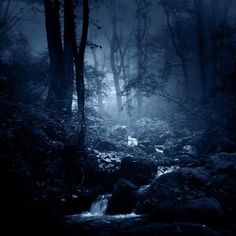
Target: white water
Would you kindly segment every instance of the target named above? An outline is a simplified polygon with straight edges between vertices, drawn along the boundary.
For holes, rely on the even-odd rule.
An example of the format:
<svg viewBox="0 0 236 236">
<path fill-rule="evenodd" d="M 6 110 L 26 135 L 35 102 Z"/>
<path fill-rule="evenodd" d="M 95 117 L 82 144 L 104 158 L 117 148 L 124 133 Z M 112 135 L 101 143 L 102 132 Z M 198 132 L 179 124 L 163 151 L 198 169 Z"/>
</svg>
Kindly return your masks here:
<svg viewBox="0 0 236 236">
<path fill-rule="evenodd" d="M 166 174 L 170 173 L 179 169 L 181 167 L 177 166 L 168 166 L 170 167 L 163 166 L 159 166 L 158 169 L 155 179 L 158 178 L 163 175 Z"/>
<path fill-rule="evenodd" d="M 68 216 L 66 216 L 66 221 L 71 223 L 73 222 L 77 222 L 86 221 L 90 219 L 105 219 L 109 221 L 128 218 L 136 218 L 141 216 L 134 213 L 126 214 L 110 215 L 106 215 L 106 211 L 108 203 L 108 201 L 111 196 L 111 194 L 106 194 L 98 197 L 92 204 L 89 211 L 79 214 L 72 215 Z"/>
<path fill-rule="evenodd" d="M 136 138 L 134 138 L 130 136 L 128 136 L 128 145 L 129 147 L 133 147 L 138 146 L 138 139 Z"/>
<path fill-rule="evenodd" d="M 107 195 L 102 195 L 97 198 L 92 204 L 89 211 L 84 213 L 82 213 L 82 215 L 87 216 L 101 216 L 105 215 L 107 207 L 108 201 L 111 195 L 112 194 L 105 194 Z"/>
</svg>

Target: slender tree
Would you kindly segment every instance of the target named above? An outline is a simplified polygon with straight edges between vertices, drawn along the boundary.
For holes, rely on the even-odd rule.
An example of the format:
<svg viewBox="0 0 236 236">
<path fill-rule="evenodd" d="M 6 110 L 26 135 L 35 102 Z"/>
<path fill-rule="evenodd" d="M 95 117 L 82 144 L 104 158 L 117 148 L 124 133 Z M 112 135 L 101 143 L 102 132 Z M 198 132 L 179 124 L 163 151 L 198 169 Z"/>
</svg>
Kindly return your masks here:
<svg viewBox="0 0 236 236">
<path fill-rule="evenodd" d="M 76 87 L 78 106 L 78 144 L 80 148 L 84 149 L 86 145 L 86 129 L 85 108 L 85 91 L 84 70 L 84 63 L 85 51 L 87 43 L 88 34 L 89 22 L 89 4 L 88 0 L 83 0 L 82 5 L 83 3 L 83 19 L 82 32 L 81 39 L 79 44 L 79 48 L 77 45 L 76 36 L 76 26 L 74 20 L 73 23 L 73 53 L 75 61 L 76 79 Z M 71 14 L 74 15 L 73 8 L 71 10 Z M 71 1 L 73 0 L 69 0 L 67 1 Z"/>
<path fill-rule="evenodd" d="M 105 66 L 105 54 L 104 57 L 104 61 L 102 67 L 101 65 L 101 70 L 100 72 L 100 67 L 98 61 L 97 54 L 94 48 L 91 49 L 94 61 L 94 71 L 97 75 L 96 84 L 96 91 L 98 106 L 100 114 L 104 111 L 103 102 L 102 88 L 103 86 L 102 81 L 104 78 L 104 74 L 105 74 L 104 70 Z"/>
<path fill-rule="evenodd" d="M 147 52 L 146 43 L 148 32 L 148 18 L 149 4 L 150 4 L 148 0 L 136 0 L 136 13 L 137 25 L 135 31 L 135 35 L 137 55 L 137 89 L 136 94 L 137 106 L 137 111 L 138 115 L 142 115 L 143 107 L 143 94 L 142 92 L 143 80 L 145 76 L 146 71 L 147 57 Z"/>
<path fill-rule="evenodd" d="M 189 80 L 188 69 L 186 54 L 184 47 L 184 42 L 183 37 L 180 33 L 184 31 L 183 30 L 180 26 L 181 16 L 181 12 L 170 6 L 167 0 L 166 2 L 165 0 L 161 2 L 162 6 L 163 6 L 167 21 L 167 26 L 170 32 L 171 37 L 171 41 L 175 50 L 176 54 L 179 59 L 180 60 L 183 73 L 185 89 L 187 97 L 189 97 Z"/>
<path fill-rule="evenodd" d="M 62 86 L 64 78 L 64 58 L 62 42 L 61 33 L 60 16 L 59 14 L 60 4 L 59 0 L 44 0 L 45 18 L 47 36 L 49 56 L 50 60 L 50 84 L 47 99 L 47 104 L 55 106 L 59 109 L 61 108 L 61 104 L 59 102 L 62 98 Z"/>
<path fill-rule="evenodd" d="M 110 38 L 107 34 L 106 37 L 109 43 L 110 55 L 110 63 L 113 76 L 114 84 L 116 94 L 117 110 L 119 115 L 122 110 L 122 105 L 121 90 L 120 81 L 121 69 L 119 60 L 118 41 L 119 41 L 117 29 L 118 18 L 117 13 L 117 2 L 118 1 L 115 0 L 111 1 L 107 8 L 110 13 L 110 17 L 112 28 L 112 35 Z M 111 8 L 112 6 L 112 10 L 111 12 Z"/>
<path fill-rule="evenodd" d="M 194 6 L 196 22 L 196 28 L 198 43 L 198 57 L 200 72 L 201 81 L 202 87 L 202 95 L 205 95 L 214 89 L 217 83 L 217 49 L 216 40 L 213 40 L 213 35 L 217 28 L 217 15 L 218 11 L 222 11 L 223 15 L 221 24 L 225 24 L 230 4 L 225 4 L 231 1 L 223 1 L 213 0 L 209 1 L 198 0 L 194 0 Z M 228 7 L 220 9 L 222 3 Z"/>
<path fill-rule="evenodd" d="M 75 15 L 71 14 L 71 9 L 73 9 L 73 2 L 69 0 L 64 0 L 64 52 L 65 72 L 63 84 L 64 96 L 64 106 L 69 114 L 70 114 L 72 105 L 73 93 L 74 72 L 73 61 L 73 35 L 74 37 L 73 29 L 74 31 L 73 26 L 74 16 Z"/>
</svg>

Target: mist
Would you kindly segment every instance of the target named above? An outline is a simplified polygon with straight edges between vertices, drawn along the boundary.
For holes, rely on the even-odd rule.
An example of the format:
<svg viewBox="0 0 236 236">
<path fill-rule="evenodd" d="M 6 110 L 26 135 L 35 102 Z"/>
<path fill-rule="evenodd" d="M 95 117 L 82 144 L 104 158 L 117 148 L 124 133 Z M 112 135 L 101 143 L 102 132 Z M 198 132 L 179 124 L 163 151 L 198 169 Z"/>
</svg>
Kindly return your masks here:
<svg viewBox="0 0 236 236">
<path fill-rule="evenodd" d="M 0 4 L 0 177 L 1 189 L 0 214 L 4 226 L 1 230 L 11 235 L 16 229 L 25 235 L 41 235 L 47 233 L 54 235 L 202 235 L 235 235 L 236 202 L 236 79 L 236 2 L 232 0 L 89 0 L 2 0 Z"/>
</svg>

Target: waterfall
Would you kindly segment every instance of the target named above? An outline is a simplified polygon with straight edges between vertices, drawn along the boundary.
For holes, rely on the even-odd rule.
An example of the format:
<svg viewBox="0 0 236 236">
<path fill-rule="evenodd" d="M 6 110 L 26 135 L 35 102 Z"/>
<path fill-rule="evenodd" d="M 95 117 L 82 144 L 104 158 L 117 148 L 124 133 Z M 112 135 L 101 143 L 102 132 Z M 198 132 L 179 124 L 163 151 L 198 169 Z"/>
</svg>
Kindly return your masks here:
<svg viewBox="0 0 236 236">
<path fill-rule="evenodd" d="M 100 219 L 102 220 L 106 219 L 107 222 L 110 222 L 123 219 L 134 218 L 139 218 L 142 216 L 138 215 L 137 215 L 133 212 L 129 214 L 108 215 L 106 215 L 106 211 L 108 204 L 109 199 L 111 196 L 111 194 L 106 194 L 104 195 L 100 195 L 92 204 L 89 210 L 89 211 L 78 214 L 71 215 L 67 215 L 65 218 L 67 223 L 73 223 L 90 221 L 92 219 L 96 219 L 96 220 Z"/>
<path fill-rule="evenodd" d="M 97 198 L 92 204 L 89 210 L 90 211 L 85 212 L 80 214 L 80 216 L 85 217 L 93 217 L 104 216 L 106 212 L 107 207 L 109 198 L 111 197 L 111 194 L 104 194 L 106 195 L 101 195 L 97 197 Z"/>
<path fill-rule="evenodd" d="M 108 201 L 111 195 L 112 194 L 105 194 L 107 195 L 102 195 L 97 198 L 92 204 L 89 211 L 90 214 L 96 216 L 101 216 L 105 214 L 107 207 Z"/>
</svg>

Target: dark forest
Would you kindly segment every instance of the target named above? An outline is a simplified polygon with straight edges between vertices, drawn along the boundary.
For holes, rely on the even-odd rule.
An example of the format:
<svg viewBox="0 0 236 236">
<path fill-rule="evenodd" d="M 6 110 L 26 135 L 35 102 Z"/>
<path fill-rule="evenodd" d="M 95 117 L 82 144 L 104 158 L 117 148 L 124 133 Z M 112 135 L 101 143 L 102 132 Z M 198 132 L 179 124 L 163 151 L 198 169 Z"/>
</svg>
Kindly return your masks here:
<svg viewBox="0 0 236 236">
<path fill-rule="evenodd" d="M 0 0 L 0 211 L 0 235 L 50 235 L 54 236 L 102 235 L 205 236 L 236 236 L 236 0 Z"/>
</svg>

